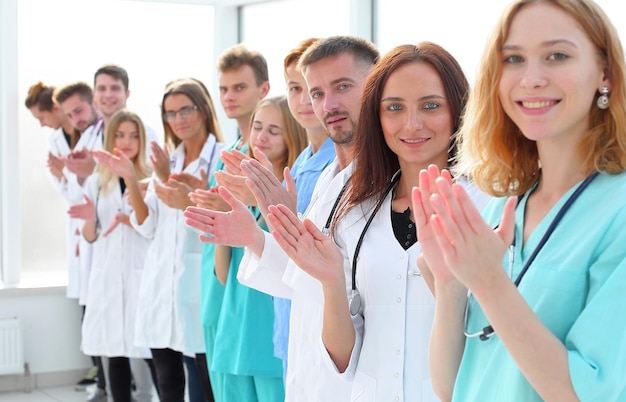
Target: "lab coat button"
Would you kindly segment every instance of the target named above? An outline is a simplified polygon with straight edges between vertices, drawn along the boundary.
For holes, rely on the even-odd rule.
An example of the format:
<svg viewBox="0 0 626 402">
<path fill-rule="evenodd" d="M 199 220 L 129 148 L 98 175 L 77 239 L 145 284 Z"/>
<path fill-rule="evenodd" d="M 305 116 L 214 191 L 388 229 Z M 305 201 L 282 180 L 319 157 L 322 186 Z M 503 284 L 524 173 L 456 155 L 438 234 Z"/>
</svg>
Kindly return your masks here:
<svg viewBox="0 0 626 402">
<path fill-rule="evenodd" d="M 397 299 L 397 303 L 401 303 L 402 300 L 399 296 Z"/>
<path fill-rule="evenodd" d="M 399 273 L 396 277 L 396 279 L 400 280 L 402 277 L 401 273 L 400 275 Z"/>
<path fill-rule="evenodd" d="M 399 373 L 395 373 L 394 376 L 395 378 L 399 378 Z"/>
</svg>

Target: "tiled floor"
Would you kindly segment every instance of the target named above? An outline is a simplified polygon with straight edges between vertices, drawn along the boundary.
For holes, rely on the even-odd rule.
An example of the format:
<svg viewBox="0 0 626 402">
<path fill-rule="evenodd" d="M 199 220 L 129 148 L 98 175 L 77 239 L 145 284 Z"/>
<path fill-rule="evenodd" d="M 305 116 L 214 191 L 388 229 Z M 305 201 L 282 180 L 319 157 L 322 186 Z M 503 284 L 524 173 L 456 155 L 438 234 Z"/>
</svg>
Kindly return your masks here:
<svg viewBox="0 0 626 402">
<path fill-rule="evenodd" d="M 78 391 L 74 390 L 74 386 L 70 385 L 69 386 L 39 389 L 35 389 L 28 393 L 21 392 L 11 393 L 0 393 L 0 402 L 82 402 L 86 401 L 89 395 L 87 391 Z"/>
<path fill-rule="evenodd" d="M 66 386 L 46 388 L 33 390 L 29 393 L 19 392 L 6 393 L 0 392 L 0 402 L 85 402 L 92 394 L 95 390 L 95 385 L 91 386 L 85 391 L 76 391 L 73 385 Z M 153 402 L 158 402 L 158 398 L 154 392 Z"/>
</svg>

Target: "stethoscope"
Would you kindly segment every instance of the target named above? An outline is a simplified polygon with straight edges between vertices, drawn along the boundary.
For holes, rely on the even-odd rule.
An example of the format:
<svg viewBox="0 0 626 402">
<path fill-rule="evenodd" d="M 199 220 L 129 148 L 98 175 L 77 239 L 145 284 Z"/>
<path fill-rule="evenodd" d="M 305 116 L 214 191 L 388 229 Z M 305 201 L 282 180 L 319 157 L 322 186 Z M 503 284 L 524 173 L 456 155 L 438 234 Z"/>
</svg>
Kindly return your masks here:
<svg viewBox="0 0 626 402">
<path fill-rule="evenodd" d="M 104 122 L 103 118 L 100 118 L 96 121 L 94 129 L 90 132 L 90 138 L 87 139 L 87 143 L 85 148 L 89 150 L 93 150 L 98 139 L 103 142 L 104 136 L 103 134 L 104 130 Z"/>
<path fill-rule="evenodd" d="M 575 201 L 594 179 L 598 176 L 598 172 L 594 172 L 585 179 L 566 201 L 552 221 L 538 244 L 518 275 L 514 282 L 515 286 L 518 287 L 534 260 L 549 238 L 565 214 L 570 208 Z M 477 332 L 471 333 L 468 332 L 468 316 L 470 300 L 472 293 L 468 290 L 464 319 L 464 335 L 469 338 L 478 337 L 481 341 L 485 341 L 495 334 L 493 327 L 489 324 Z M 512 273 L 514 261 L 515 235 L 509 249 L 509 275 L 512 279 Z M 521 195 L 518 199 L 518 206 L 521 201 Z"/>
<path fill-rule="evenodd" d="M 218 145 L 216 140 L 213 145 L 213 146 L 210 157 L 207 164 L 206 175 L 207 175 L 207 179 L 209 178 L 212 172 L 211 167 L 212 166 L 214 157 L 216 153 L 217 145 Z M 176 169 L 177 158 L 175 154 L 170 155 L 170 171 L 172 171 Z M 199 172 L 200 168 L 200 164 L 198 163 L 199 168 L 194 172 Z M 185 169 L 181 169 L 182 172 Z"/>
<path fill-rule="evenodd" d="M 401 170 L 398 170 L 392 177 L 383 197 L 377 203 L 372 213 L 369 217 L 361 233 L 356 245 L 352 263 L 351 276 L 351 295 L 349 305 L 349 309 L 352 316 L 356 316 L 360 310 L 362 303 L 360 293 L 356 285 L 357 262 L 361 246 L 368 229 L 376 215 L 382 206 L 388 194 L 394 189 L 398 182 L 401 175 Z M 348 179 L 341 190 L 330 213 L 322 232 L 328 235 L 330 226 L 334 217 L 335 212 L 350 180 Z"/>
</svg>

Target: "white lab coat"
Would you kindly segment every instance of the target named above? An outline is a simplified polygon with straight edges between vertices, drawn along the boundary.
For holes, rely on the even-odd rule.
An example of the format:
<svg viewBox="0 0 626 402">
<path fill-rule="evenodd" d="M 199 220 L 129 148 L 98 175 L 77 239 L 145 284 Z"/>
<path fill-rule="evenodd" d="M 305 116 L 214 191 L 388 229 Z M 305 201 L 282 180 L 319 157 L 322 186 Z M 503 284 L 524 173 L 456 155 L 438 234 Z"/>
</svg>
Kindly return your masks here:
<svg viewBox="0 0 626 402">
<path fill-rule="evenodd" d="M 86 261 L 90 261 L 90 245 L 84 241 L 80 232 L 83 224 L 82 220 L 68 217 L 67 236 L 68 282 L 66 292 L 67 298 L 79 299 L 79 304 L 84 305 L 87 285 L 88 267 Z M 78 182 L 77 176 L 64 167 L 62 178 L 59 180 L 52 176 L 54 182 L 61 195 L 65 198 L 69 206 L 83 202 L 83 187 Z M 102 144 L 102 121 L 99 120 L 82 134 L 73 150 L 80 150 L 84 148 L 91 150 L 101 148 Z M 59 128 L 49 135 L 49 152 L 56 157 L 67 157 L 71 150 L 63 134 L 63 129 Z"/>
<path fill-rule="evenodd" d="M 79 275 L 80 279 L 79 304 L 86 305 L 88 295 L 89 279 L 92 261 L 92 245 L 86 241 L 79 233 L 83 223 L 81 220 L 78 230 L 73 232 L 79 236 L 78 242 L 80 274 Z M 76 152 L 84 148 L 88 150 L 95 150 L 102 149 L 104 140 L 105 130 L 103 119 L 100 119 L 83 133 L 75 147 Z M 65 168 L 64 170 L 72 180 L 68 180 L 67 191 L 72 200 L 72 204 L 80 203 L 84 202 L 83 198 L 84 188 L 78 183 L 76 175 L 70 172 Z M 154 130 L 146 126 L 146 141 L 147 139 L 146 154 L 146 158 L 149 158 L 151 151 L 149 144 L 152 140 L 159 142 L 159 138 Z"/>
<path fill-rule="evenodd" d="M 82 350 L 87 355 L 95 356 L 149 358 L 151 354 L 147 348 L 139 348 L 134 345 L 134 337 L 137 297 L 148 248 L 152 240 L 141 235 L 133 228 L 121 223 L 106 237 L 102 235 L 107 229 L 118 211 L 129 214 L 132 209 L 128 201 L 128 193 L 122 196 L 119 181 L 111 182 L 111 189 L 106 195 L 101 186 L 100 174 L 94 173 L 85 183 L 85 194 L 95 203 L 99 225 L 98 237 L 92 244 L 92 260 L 87 297 L 87 306 L 82 326 Z"/>
<path fill-rule="evenodd" d="M 81 235 L 78 244 L 80 266 L 79 305 L 86 305 L 92 257 L 92 246 Z M 103 119 L 98 119 L 94 124 L 86 129 L 81 135 L 74 149 L 75 151 L 79 151 L 83 149 L 89 150 L 102 149 L 103 141 Z M 73 180 L 68 180 L 68 193 L 71 200 L 77 200 L 72 203 L 83 203 L 84 185 L 79 184 L 76 175 L 73 175 Z M 82 220 L 80 226 L 82 227 Z"/>
<path fill-rule="evenodd" d="M 361 299 L 361 311 L 352 318 L 356 333 L 356 340 L 348 368 L 340 375 L 320 339 L 319 346 L 329 367 L 340 376 L 353 383 L 351 401 L 369 401 L 373 402 L 385 400 L 419 402 L 435 402 L 439 400 L 432 390 L 427 361 L 429 340 L 434 314 L 434 298 L 417 268 L 416 261 L 421 251 L 419 241 L 405 251 L 394 236 L 391 219 L 392 193 L 386 197 L 365 235 L 359 254 L 356 275 L 356 283 Z M 369 201 L 354 208 L 336 224 L 335 239 L 344 256 L 344 269 L 349 290 L 352 286 L 352 265 L 358 240 L 368 219 L 373 211 L 374 201 Z M 477 206 L 482 209 L 488 200 L 487 196 L 471 187 L 469 191 Z M 460 182 L 467 188 L 467 182 Z"/>
<path fill-rule="evenodd" d="M 74 148 L 74 151 L 79 151 L 85 149 L 91 151 L 91 150 L 102 149 L 103 141 L 103 119 L 98 119 L 94 124 L 90 126 L 83 132 Z M 72 205 L 77 203 L 83 202 L 83 196 L 84 192 L 83 185 L 79 184 L 76 175 L 72 173 L 65 166 L 64 171 L 64 175 L 67 179 L 62 183 L 62 194 L 67 194 L 66 196 L 68 200 Z M 54 141 L 58 145 L 61 141 Z"/>
<path fill-rule="evenodd" d="M 56 157 L 66 158 L 71 151 L 70 147 L 65 137 L 63 129 L 61 128 L 52 131 L 48 138 L 49 144 L 49 152 Z M 67 185 L 68 179 L 66 175 L 74 175 L 65 168 L 63 170 L 63 175 L 60 180 L 51 175 L 52 178 L 55 185 L 63 197 L 70 203 L 71 201 L 68 196 Z"/>
<path fill-rule="evenodd" d="M 66 290 L 66 297 L 74 299 L 78 299 L 80 294 L 80 262 L 78 252 L 78 246 L 81 236 L 80 232 L 82 225 L 82 220 L 67 217 L 66 250 L 68 275 L 68 284 Z M 49 152 L 56 157 L 66 158 L 71 150 L 64 135 L 63 129 L 59 128 L 51 133 L 49 137 Z M 63 175 L 60 180 L 50 174 L 55 185 L 65 200 L 71 205 L 80 201 L 70 199 L 67 184 L 69 180 L 76 180 L 75 175 L 64 168 Z"/>
<path fill-rule="evenodd" d="M 351 384 L 342 380 L 324 363 L 324 358 L 319 347 L 321 336 L 324 300 L 320 283 L 295 265 L 277 244 L 271 235 L 266 232 L 264 249 L 260 260 L 247 249 L 238 271 L 238 278 L 241 283 L 274 296 L 291 299 L 290 328 L 285 402 L 320 402 L 335 401 L 340 402 L 349 400 Z M 324 226 L 337 197 L 352 171 L 352 164 L 340 172 L 336 160 L 321 173 L 313 193 L 311 202 L 305 216 L 313 221 L 320 228 Z"/>
<path fill-rule="evenodd" d="M 205 351 L 200 315 L 200 270 L 202 251 L 202 244 L 198 238 L 198 233 L 185 225 L 183 211 L 167 207 L 156 195 L 151 184 L 145 198 L 150 214 L 140 226 L 132 213 L 131 222 L 136 229 L 145 236 L 154 239 L 149 249 L 145 264 L 138 300 L 135 341 L 137 345 L 156 349 L 169 348 L 191 356 Z M 171 173 L 185 172 L 200 178 L 200 168 L 209 173 L 213 172 L 220 153 L 224 146 L 220 143 L 216 143 L 214 135 L 210 135 L 201 152 L 200 157 L 191 163 L 183 170 L 185 155 L 184 144 L 179 145 L 171 155 Z"/>
<path fill-rule="evenodd" d="M 353 382 L 351 401 L 378 401 L 382 400 L 422 402 L 438 400 L 432 391 L 427 363 L 428 342 L 434 314 L 434 299 L 425 282 L 417 269 L 416 260 L 420 252 L 419 242 L 405 251 L 394 237 L 391 221 L 391 195 L 389 193 L 364 237 L 358 260 L 356 283 L 361 296 L 362 311 L 353 318 L 356 334 L 356 339 L 349 366 L 341 376 Z M 344 268 L 351 288 L 351 271 L 355 248 L 366 221 L 371 212 L 364 214 L 361 206 L 357 206 L 338 222 L 334 239 L 344 254 Z M 326 352 L 326 363 L 336 372 L 336 367 Z M 320 342 L 320 350 L 325 351 L 324 345 Z M 372 206 L 368 201 L 363 206 Z"/>
</svg>

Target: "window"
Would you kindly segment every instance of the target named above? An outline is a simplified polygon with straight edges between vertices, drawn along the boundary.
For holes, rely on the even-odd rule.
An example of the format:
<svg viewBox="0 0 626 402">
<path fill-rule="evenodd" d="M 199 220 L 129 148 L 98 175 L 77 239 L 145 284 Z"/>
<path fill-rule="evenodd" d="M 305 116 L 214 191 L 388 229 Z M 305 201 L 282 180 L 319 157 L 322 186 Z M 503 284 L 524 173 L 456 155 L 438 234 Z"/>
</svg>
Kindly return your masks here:
<svg viewBox="0 0 626 402">
<path fill-rule="evenodd" d="M 159 107 L 165 85 L 172 79 L 189 76 L 199 78 L 210 88 L 214 79 L 213 42 L 212 24 L 214 11 L 213 6 L 135 1 L 105 0 L 82 1 L 78 0 L 19 0 L 18 5 L 18 102 L 20 199 L 22 244 L 22 280 L 61 281 L 66 281 L 66 203 L 56 190 L 47 171 L 46 164 L 49 130 L 42 129 L 23 104 L 29 86 L 40 80 L 49 85 L 62 86 L 81 79 L 93 86 L 93 75 L 100 66 L 109 63 L 118 64 L 128 70 L 130 95 L 127 106 L 141 116 L 145 123 L 162 135 L 163 131 Z M 1 133 L 8 136 L 16 133 Z"/>
<path fill-rule="evenodd" d="M 385 53 L 395 46 L 403 44 L 416 44 L 423 41 L 428 41 L 436 43 L 442 46 L 452 54 L 459 62 L 470 82 L 473 82 L 475 72 L 483 47 L 491 28 L 495 23 L 505 4 L 500 0 L 482 0 L 471 2 L 456 0 L 447 0 L 436 2 L 417 0 L 396 0 L 393 7 L 385 7 L 386 2 L 378 1 L 376 13 L 377 17 L 376 37 L 381 53 Z"/>
<path fill-rule="evenodd" d="M 500 0 L 480 0 L 471 2 L 459 0 L 443 0 L 438 2 L 419 0 L 394 0 L 392 7 L 387 1 L 378 0 L 376 8 L 376 29 L 375 36 L 381 52 L 385 53 L 395 46 L 403 44 L 416 44 L 423 41 L 435 42 L 450 52 L 459 62 L 471 84 L 473 84 L 479 61 L 490 32 L 508 3 Z M 612 0 L 595 0 L 612 19 L 620 32 L 622 38 L 626 38 L 626 25 L 618 17 L 626 13 L 626 4 Z"/>
<path fill-rule="evenodd" d="M 306 0 L 290 0 L 286 1 L 277 1 L 247 6 L 243 7 L 242 18 L 242 40 L 248 48 L 261 52 L 267 60 L 270 78 L 270 96 L 275 96 L 287 93 L 283 73 L 284 69 L 283 64 L 284 58 L 290 50 L 297 46 L 300 41 L 312 37 L 325 37 L 333 35 L 346 35 L 350 33 L 350 1 L 326 0 L 320 0 L 313 2 Z"/>
<path fill-rule="evenodd" d="M 7 194 L 7 186 L 19 196 L 22 268 L 23 277 L 42 277 L 51 272 L 63 280 L 66 266 L 65 252 L 66 205 L 49 178 L 46 165 L 48 131 L 39 127 L 37 122 L 22 105 L 28 86 L 39 80 L 49 85 L 61 86 L 80 79 L 92 84 L 94 70 L 106 63 L 117 63 L 129 71 L 131 95 L 127 106 L 141 115 L 147 125 L 162 133 L 159 105 L 165 83 L 177 77 L 192 76 L 204 81 L 208 88 L 215 88 L 214 35 L 214 7 L 193 0 L 126 1 L 122 0 L 15 0 L 0 3 L 0 11 L 8 7 L 10 19 L 14 13 L 11 8 L 17 3 L 18 57 L 17 107 L 18 129 L 2 127 L 3 144 L 18 134 L 19 188 L 2 183 L 1 193 Z M 367 26 L 370 17 L 361 17 L 354 9 L 374 4 L 374 37 L 382 54 L 398 44 L 432 41 L 444 46 L 458 59 L 471 84 L 488 35 L 505 6 L 501 0 L 480 0 L 473 2 L 458 0 L 427 1 L 421 0 L 368 1 L 338 0 L 281 0 L 242 6 L 242 41 L 251 49 L 259 50 L 268 60 L 271 87 L 270 96 L 284 94 L 283 61 L 285 55 L 303 39 L 355 33 L 354 25 Z M 626 14 L 626 3 L 612 0 L 596 0 L 616 25 L 622 38 L 626 38 L 626 24 L 616 17 Z M 0 103 L 3 113 L 14 111 L 11 91 L 4 90 Z M 6 37 L 12 35 L 3 25 L 1 50 L 7 50 Z M 4 246 L 11 248 L 10 230 L 6 230 Z M 11 211 L 4 211 L 4 217 L 11 216 Z"/>
</svg>

